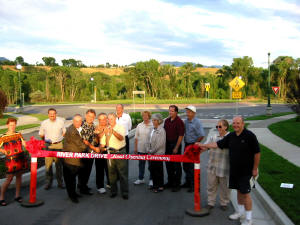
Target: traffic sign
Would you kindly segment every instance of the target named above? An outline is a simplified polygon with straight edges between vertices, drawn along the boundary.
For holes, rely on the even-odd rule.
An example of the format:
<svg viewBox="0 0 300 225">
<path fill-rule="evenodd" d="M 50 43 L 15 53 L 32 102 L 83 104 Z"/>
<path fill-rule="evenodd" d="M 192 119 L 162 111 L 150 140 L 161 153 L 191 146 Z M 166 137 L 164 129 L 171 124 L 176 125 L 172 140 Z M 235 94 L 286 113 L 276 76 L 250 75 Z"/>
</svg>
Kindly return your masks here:
<svg viewBox="0 0 300 225">
<path fill-rule="evenodd" d="M 234 91 L 236 92 L 232 92 L 232 98 L 235 99 L 241 99 L 242 97 L 242 92 Z"/>
<path fill-rule="evenodd" d="M 209 91 L 210 87 L 210 83 L 205 83 L 205 88 L 207 92 Z"/>
<path fill-rule="evenodd" d="M 272 87 L 272 89 L 275 94 L 276 95 L 277 95 L 280 89 L 281 88 L 277 86 L 273 86 L 275 87 Z"/>
<path fill-rule="evenodd" d="M 229 85 L 236 91 L 239 91 L 245 84 L 237 75 L 230 83 L 229 81 Z"/>
</svg>

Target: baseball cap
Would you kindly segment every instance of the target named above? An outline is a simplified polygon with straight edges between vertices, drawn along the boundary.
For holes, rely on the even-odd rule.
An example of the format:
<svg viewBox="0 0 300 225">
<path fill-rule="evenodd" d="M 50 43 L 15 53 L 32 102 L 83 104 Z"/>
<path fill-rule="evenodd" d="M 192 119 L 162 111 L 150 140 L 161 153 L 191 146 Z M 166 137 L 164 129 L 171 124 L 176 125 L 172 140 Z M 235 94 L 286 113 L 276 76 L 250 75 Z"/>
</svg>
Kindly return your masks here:
<svg viewBox="0 0 300 225">
<path fill-rule="evenodd" d="M 196 107 L 191 105 L 188 106 L 184 109 L 188 109 L 196 113 Z"/>
</svg>

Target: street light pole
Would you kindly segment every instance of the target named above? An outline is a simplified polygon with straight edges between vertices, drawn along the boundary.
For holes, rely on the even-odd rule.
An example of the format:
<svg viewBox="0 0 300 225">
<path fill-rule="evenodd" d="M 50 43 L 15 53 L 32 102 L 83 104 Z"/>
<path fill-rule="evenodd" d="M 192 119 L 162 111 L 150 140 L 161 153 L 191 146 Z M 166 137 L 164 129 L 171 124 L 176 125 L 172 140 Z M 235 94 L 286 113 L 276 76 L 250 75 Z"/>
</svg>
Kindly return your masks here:
<svg viewBox="0 0 300 225">
<path fill-rule="evenodd" d="M 19 97 L 19 105 L 21 109 L 23 105 L 22 102 L 22 96 L 21 87 L 21 83 L 20 72 L 22 68 L 22 65 L 18 64 L 16 67 L 18 70 L 19 84 L 19 93 L 20 91 L 19 95 L 20 99 Z"/>
<path fill-rule="evenodd" d="M 268 92 L 267 90 L 268 98 L 268 102 L 266 110 L 267 115 L 272 115 L 272 107 L 270 101 L 270 88 L 271 90 L 270 83 L 270 51 L 268 54 Z"/>
<path fill-rule="evenodd" d="M 94 82 L 93 84 L 94 78 L 92 76 L 90 79 L 92 83 L 92 93 L 94 97 L 93 91 L 94 93 Z M 92 98 L 92 103 L 94 100 L 94 98 Z"/>
</svg>

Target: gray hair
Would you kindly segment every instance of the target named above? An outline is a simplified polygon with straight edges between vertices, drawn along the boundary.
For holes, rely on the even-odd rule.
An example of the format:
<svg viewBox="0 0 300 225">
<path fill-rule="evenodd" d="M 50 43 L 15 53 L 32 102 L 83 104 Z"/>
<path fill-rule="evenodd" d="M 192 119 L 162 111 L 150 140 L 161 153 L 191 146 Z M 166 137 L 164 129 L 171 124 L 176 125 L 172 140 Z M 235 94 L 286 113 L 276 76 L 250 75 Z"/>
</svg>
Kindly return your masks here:
<svg viewBox="0 0 300 225">
<path fill-rule="evenodd" d="M 152 116 L 152 120 L 156 120 L 160 123 L 158 124 L 161 124 L 163 123 L 163 118 L 161 114 L 159 113 L 154 114 Z"/>
<path fill-rule="evenodd" d="M 108 113 L 107 117 L 108 115 L 108 117 L 111 116 L 113 116 L 116 120 L 117 116 L 115 113 Z"/>
</svg>

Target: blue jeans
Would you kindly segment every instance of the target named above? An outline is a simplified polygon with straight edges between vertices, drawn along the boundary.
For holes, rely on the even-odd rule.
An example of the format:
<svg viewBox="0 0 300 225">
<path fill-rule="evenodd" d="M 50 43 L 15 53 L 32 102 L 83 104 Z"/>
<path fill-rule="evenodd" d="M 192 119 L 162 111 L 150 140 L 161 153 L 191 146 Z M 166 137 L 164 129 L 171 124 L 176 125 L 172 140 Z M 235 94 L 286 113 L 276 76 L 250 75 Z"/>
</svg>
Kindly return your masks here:
<svg viewBox="0 0 300 225">
<path fill-rule="evenodd" d="M 145 171 L 145 167 L 146 161 L 144 160 L 139 160 L 139 175 L 138 179 L 141 180 L 145 179 L 144 178 Z M 150 173 L 150 179 L 149 177 L 150 181 L 152 178 L 150 169 L 149 165 L 149 161 L 148 163 L 148 169 Z M 147 153 L 142 153 L 138 152 L 139 155 L 147 155 Z"/>
</svg>

